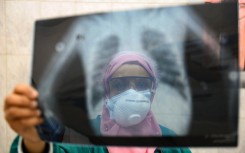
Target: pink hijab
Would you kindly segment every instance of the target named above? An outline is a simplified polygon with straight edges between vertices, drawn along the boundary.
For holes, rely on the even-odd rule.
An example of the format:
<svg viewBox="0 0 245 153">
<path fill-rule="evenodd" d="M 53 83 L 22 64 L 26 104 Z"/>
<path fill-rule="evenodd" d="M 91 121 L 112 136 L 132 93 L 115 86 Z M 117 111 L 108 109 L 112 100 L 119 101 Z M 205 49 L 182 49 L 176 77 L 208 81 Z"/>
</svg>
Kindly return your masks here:
<svg viewBox="0 0 245 153">
<path fill-rule="evenodd" d="M 115 121 L 110 119 L 109 111 L 105 105 L 109 97 L 109 93 L 108 80 L 119 67 L 126 63 L 131 62 L 135 62 L 141 66 L 147 71 L 150 76 L 154 78 L 154 83 L 152 93 L 152 97 L 151 101 L 152 101 L 154 96 L 157 85 L 156 77 L 156 73 L 153 67 L 153 64 L 151 60 L 147 57 L 141 54 L 133 52 L 121 52 L 123 53 L 116 54 L 109 64 L 108 65 L 103 78 L 103 85 L 105 93 L 104 97 L 105 99 L 105 103 L 103 106 L 100 129 L 102 135 L 109 136 L 118 136 L 116 135 L 123 136 L 161 136 L 162 134 L 161 130 L 151 110 L 149 112 L 144 120 L 140 123 L 136 125 L 129 127 L 122 127 L 118 125 Z M 124 152 L 124 153 L 129 152 L 154 152 L 154 148 L 144 148 L 126 147 L 128 148 L 122 147 L 108 147 L 109 152 L 117 152 L 120 150 Z"/>
<path fill-rule="evenodd" d="M 100 130 L 103 135 L 112 136 L 120 135 L 123 136 L 130 136 L 134 135 L 143 136 L 149 135 L 147 136 L 158 136 L 162 134 L 159 126 L 155 119 L 153 114 L 151 110 L 146 117 L 142 122 L 137 125 L 133 126 L 127 128 L 119 126 L 115 121 L 110 119 L 109 112 L 104 103 L 102 114 L 102 116 Z M 108 80 L 119 67 L 126 63 L 131 62 L 136 62 L 146 70 L 150 76 L 154 78 L 154 82 L 152 94 L 153 94 L 152 98 L 152 100 L 157 86 L 156 77 L 156 73 L 153 67 L 151 66 L 153 65 L 150 59 L 143 55 L 138 53 L 130 52 L 124 52 L 122 53 L 116 54 L 112 61 L 109 64 L 105 72 L 103 79 L 103 85 L 105 93 L 105 104 L 106 102 L 109 97 L 109 93 Z"/>
</svg>

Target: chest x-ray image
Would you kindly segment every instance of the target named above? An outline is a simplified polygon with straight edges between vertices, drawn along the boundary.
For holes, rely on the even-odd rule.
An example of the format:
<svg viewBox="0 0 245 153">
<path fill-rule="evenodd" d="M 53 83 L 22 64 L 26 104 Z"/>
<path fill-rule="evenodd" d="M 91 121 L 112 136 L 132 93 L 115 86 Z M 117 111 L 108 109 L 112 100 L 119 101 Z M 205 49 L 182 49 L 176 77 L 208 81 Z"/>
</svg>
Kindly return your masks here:
<svg viewBox="0 0 245 153">
<path fill-rule="evenodd" d="M 238 134 L 238 97 L 239 93 L 238 54 L 238 30 L 237 3 L 225 3 L 223 4 L 199 5 L 153 8 L 93 14 L 37 21 L 35 27 L 34 50 L 32 68 L 32 84 L 39 92 L 39 106 L 43 112 L 45 122 L 37 127 L 40 136 L 43 140 L 56 142 L 105 145 L 150 146 L 236 146 Z"/>
</svg>

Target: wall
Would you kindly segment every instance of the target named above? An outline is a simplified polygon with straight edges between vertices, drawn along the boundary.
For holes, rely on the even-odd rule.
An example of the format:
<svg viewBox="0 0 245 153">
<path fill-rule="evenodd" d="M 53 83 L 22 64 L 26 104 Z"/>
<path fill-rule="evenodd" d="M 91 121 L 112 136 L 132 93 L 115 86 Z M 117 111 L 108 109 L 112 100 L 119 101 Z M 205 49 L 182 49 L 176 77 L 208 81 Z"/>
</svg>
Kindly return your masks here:
<svg viewBox="0 0 245 153">
<path fill-rule="evenodd" d="M 16 84 L 21 82 L 28 83 L 28 79 L 30 74 L 30 62 L 32 54 L 32 46 L 33 24 L 36 19 L 52 18 L 52 17 L 72 15 L 85 13 L 89 13 L 97 11 L 120 10 L 128 8 L 137 8 L 147 6 L 173 5 L 177 3 L 182 3 L 184 4 L 201 2 L 203 0 L 0 0 L 0 152 L 5 153 L 9 152 L 9 148 L 12 141 L 16 135 L 5 122 L 3 110 L 3 100 L 6 94 L 11 92 L 11 91 Z M 245 152 L 245 105 L 241 101 L 240 122 L 240 127 L 239 148 L 190 148 L 195 153 L 240 153 Z M 245 99 L 245 88 L 241 92 L 241 99 Z"/>
</svg>

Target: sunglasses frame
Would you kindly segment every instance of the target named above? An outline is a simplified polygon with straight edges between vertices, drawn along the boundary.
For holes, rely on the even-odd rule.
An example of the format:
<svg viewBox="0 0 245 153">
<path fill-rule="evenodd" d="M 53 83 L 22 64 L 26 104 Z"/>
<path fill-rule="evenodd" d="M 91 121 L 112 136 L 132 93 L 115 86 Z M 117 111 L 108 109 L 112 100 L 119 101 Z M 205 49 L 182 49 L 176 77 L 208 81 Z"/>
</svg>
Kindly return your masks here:
<svg viewBox="0 0 245 153">
<path fill-rule="evenodd" d="M 108 89 L 108 93 L 112 92 L 111 91 L 110 86 L 110 81 L 114 79 L 116 79 L 123 78 L 121 79 L 126 78 L 142 78 L 149 79 L 151 82 L 151 88 L 149 88 L 151 92 L 153 89 L 154 85 L 154 81 L 155 79 L 154 78 L 150 76 L 151 77 L 141 76 L 124 76 L 122 77 L 113 77 L 115 78 L 110 77 L 107 81 L 108 86 L 109 88 Z"/>
</svg>

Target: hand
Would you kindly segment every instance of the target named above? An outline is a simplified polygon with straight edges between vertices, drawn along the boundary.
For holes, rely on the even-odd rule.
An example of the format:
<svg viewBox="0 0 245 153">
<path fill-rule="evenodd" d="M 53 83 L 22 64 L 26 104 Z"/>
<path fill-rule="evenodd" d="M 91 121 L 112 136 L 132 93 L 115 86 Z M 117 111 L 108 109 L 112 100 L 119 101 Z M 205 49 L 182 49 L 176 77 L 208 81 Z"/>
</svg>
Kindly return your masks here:
<svg viewBox="0 0 245 153">
<path fill-rule="evenodd" d="M 16 86 L 12 93 L 6 97 L 4 105 L 5 118 L 11 128 L 16 132 L 23 138 L 26 148 L 32 151 L 32 148 L 35 147 L 35 152 L 39 149 L 43 150 L 45 146 L 45 142 L 43 142 L 40 138 L 36 129 L 35 126 L 42 123 L 44 121 L 41 117 L 41 112 L 38 108 L 37 105 L 37 101 L 38 93 L 34 88 L 29 85 L 25 84 L 21 84 Z"/>
</svg>

